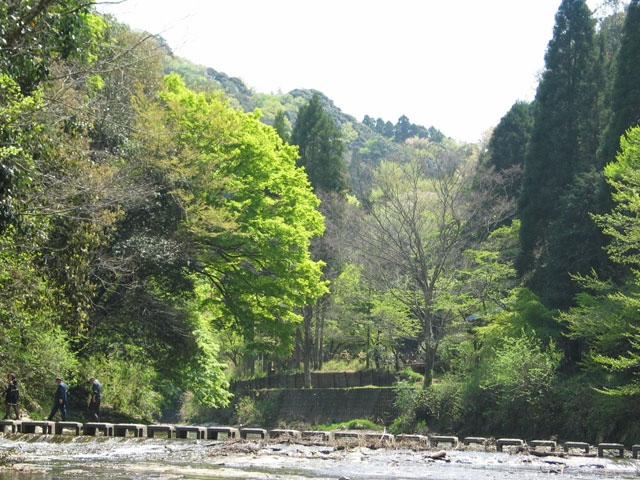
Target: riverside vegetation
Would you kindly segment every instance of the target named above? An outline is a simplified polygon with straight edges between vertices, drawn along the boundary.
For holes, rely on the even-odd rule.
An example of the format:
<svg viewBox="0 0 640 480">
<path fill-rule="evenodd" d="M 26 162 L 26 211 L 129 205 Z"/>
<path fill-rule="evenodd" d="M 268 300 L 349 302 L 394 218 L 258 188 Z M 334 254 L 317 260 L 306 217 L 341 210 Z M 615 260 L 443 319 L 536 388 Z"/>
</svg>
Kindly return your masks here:
<svg viewBox="0 0 640 480">
<path fill-rule="evenodd" d="M 404 115 L 395 123 L 366 115 L 361 122 L 345 113 L 320 91 L 300 90 L 275 94 L 256 93 L 237 78 L 177 57 L 161 37 L 134 30 L 98 13 L 87 0 L 6 0 L 0 10 L 0 366 L 20 379 L 22 412 L 39 419 L 47 413 L 56 374 L 69 383 L 70 417 L 82 420 L 89 395 L 88 377 L 95 376 L 103 381 L 106 414 L 143 422 L 164 420 L 209 421 L 224 415 L 236 422 L 275 422 L 269 406 L 229 392 L 232 380 L 299 372 L 310 389 L 313 371 L 374 368 L 413 373 L 394 385 L 399 416 L 387 428 L 407 433 L 430 431 L 482 435 L 640 442 L 639 384 L 640 346 L 638 306 L 640 256 L 637 249 L 640 146 L 640 4 L 606 0 L 595 16 L 584 0 L 561 0 L 534 101 L 515 103 L 486 138 L 476 144 L 459 143 L 436 128 L 415 125 Z"/>
</svg>

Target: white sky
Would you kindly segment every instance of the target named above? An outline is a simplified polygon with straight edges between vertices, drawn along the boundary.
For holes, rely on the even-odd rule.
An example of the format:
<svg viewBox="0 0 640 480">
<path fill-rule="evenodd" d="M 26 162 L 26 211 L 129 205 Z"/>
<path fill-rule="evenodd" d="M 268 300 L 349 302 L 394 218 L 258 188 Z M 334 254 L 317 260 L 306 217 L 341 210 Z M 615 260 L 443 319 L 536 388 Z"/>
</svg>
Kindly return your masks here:
<svg viewBox="0 0 640 480">
<path fill-rule="evenodd" d="M 434 127 L 459 141 L 477 142 L 487 130 L 496 125 L 516 100 L 533 100 L 538 76 L 544 66 L 544 55 L 553 30 L 559 0 L 176 0 L 126 0 L 114 5 L 99 4 L 99 11 L 111 14 L 134 29 L 162 35 L 177 55 L 243 80 L 248 86 L 261 93 L 285 93 L 296 88 L 312 88 L 323 92 L 344 112 L 362 120 L 365 114 L 394 123 L 404 114 L 412 123 Z M 593 10 L 602 1 L 588 0 Z"/>
</svg>

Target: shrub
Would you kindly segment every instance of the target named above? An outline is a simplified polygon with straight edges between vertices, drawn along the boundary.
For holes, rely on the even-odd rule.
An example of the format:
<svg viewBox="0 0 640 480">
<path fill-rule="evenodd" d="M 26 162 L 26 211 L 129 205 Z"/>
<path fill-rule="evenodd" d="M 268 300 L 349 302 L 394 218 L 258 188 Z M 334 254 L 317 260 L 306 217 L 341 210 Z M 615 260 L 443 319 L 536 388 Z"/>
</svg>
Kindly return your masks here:
<svg viewBox="0 0 640 480">
<path fill-rule="evenodd" d="M 252 396 L 250 395 L 238 398 L 235 407 L 235 414 L 237 423 L 245 425 L 253 425 L 266 427 L 270 427 L 275 425 L 279 411 L 279 397 L 283 392 L 273 392 L 264 393 L 256 392 Z"/>
<path fill-rule="evenodd" d="M 108 358 L 101 356 L 90 358 L 86 364 L 92 366 L 84 368 L 88 375 L 95 376 L 103 384 L 103 405 L 112 407 L 117 414 L 144 421 L 151 421 L 160 417 L 163 398 L 154 388 L 156 377 L 156 371 L 147 361 L 145 354 L 136 347 L 128 346 L 126 352 L 120 352 Z"/>
<path fill-rule="evenodd" d="M 397 411 L 401 412 L 398 416 L 392 423 L 390 427 L 390 431 L 395 434 L 402 433 L 411 433 L 415 431 L 419 420 L 424 420 L 424 408 L 425 404 L 424 397 L 424 391 L 421 382 L 417 384 L 408 380 L 400 380 L 394 384 L 395 397 L 394 406 Z"/>
<path fill-rule="evenodd" d="M 352 430 L 372 430 L 376 431 L 381 430 L 385 427 L 381 426 L 368 419 L 353 419 L 348 421 L 336 423 L 328 424 L 323 424 L 315 425 L 314 429 L 321 431 L 329 431 L 345 429 Z"/>
<path fill-rule="evenodd" d="M 507 338 L 501 346 L 495 348 L 491 357 L 485 359 L 481 366 L 478 387 L 484 391 L 483 399 L 486 403 L 483 410 L 486 424 L 491 425 L 495 434 L 516 434 L 526 436 L 541 435 L 544 424 L 548 424 L 548 418 L 553 405 L 551 401 L 553 389 L 555 385 L 556 371 L 562 356 L 561 352 L 557 351 L 553 343 L 545 348 L 534 334 L 526 335 L 516 338 Z"/>
</svg>

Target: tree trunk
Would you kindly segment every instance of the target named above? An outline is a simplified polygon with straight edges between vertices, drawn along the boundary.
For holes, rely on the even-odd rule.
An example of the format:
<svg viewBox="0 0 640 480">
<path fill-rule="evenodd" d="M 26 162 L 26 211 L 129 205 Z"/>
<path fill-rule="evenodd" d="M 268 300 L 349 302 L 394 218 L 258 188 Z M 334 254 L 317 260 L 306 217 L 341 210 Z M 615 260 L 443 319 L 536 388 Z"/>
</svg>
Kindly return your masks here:
<svg viewBox="0 0 640 480">
<path fill-rule="evenodd" d="M 434 369 L 436 348 L 427 341 L 425 347 L 424 364 L 424 387 L 428 387 L 432 385 L 433 381 L 433 375 Z"/>
<path fill-rule="evenodd" d="M 365 351 L 366 353 L 365 362 L 365 366 L 368 370 L 370 367 L 370 361 L 371 347 L 371 343 L 370 326 L 367 326 L 366 345 Z"/>
<path fill-rule="evenodd" d="M 316 355 L 317 369 L 321 371 L 323 364 L 323 347 L 324 329 L 325 319 L 324 308 L 321 315 L 316 320 Z"/>
<path fill-rule="evenodd" d="M 312 334 L 313 306 L 305 306 L 303 315 L 304 329 L 304 346 L 303 350 L 304 380 L 304 388 L 312 388 L 311 379 L 311 360 L 313 343 Z"/>
</svg>

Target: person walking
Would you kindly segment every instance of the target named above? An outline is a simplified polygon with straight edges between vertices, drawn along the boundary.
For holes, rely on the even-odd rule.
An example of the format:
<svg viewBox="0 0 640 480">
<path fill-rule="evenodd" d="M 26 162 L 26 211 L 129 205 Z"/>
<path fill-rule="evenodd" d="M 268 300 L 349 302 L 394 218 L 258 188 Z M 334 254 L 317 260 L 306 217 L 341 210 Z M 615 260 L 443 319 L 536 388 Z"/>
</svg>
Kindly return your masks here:
<svg viewBox="0 0 640 480">
<path fill-rule="evenodd" d="M 89 414 L 92 420 L 99 421 L 99 411 L 101 402 L 102 386 L 98 380 L 94 377 L 91 377 L 90 380 L 91 385 L 92 393 L 89 405 Z"/>
<path fill-rule="evenodd" d="M 6 400 L 5 414 L 4 418 L 5 420 L 9 418 L 12 406 L 15 414 L 15 420 L 19 419 L 19 406 L 18 408 L 19 395 L 18 382 L 14 373 L 10 373 L 6 376 L 8 381 L 5 392 L 5 402 Z"/>
<path fill-rule="evenodd" d="M 50 422 L 59 410 L 61 414 L 62 421 L 66 421 L 67 413 L 67 403 L 68 399 L 67 394 L 67 387 L 60 377 L 56 377 L 55 381 L 58 385 L 55 393 L 55 397 L 54 404 L 52 408 L 51 412 L 47 419 Z"/>
</svg>

